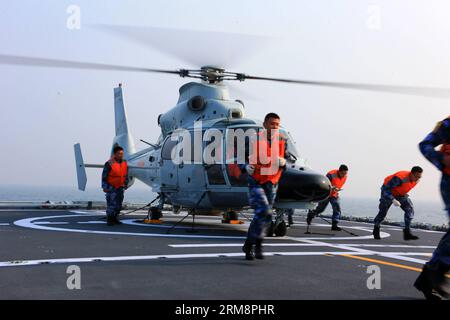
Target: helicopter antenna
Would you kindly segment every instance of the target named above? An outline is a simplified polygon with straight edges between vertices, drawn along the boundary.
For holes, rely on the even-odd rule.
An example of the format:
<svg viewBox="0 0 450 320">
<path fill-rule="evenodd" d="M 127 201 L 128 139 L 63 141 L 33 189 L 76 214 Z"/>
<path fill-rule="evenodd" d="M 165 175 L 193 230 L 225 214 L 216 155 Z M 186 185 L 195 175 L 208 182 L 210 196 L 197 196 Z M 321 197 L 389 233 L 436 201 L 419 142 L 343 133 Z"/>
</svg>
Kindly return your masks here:
<svg viewBox="0 0 450 320">
<path fill-rule="evenodd" d="M 140 139 L 140 141 L 154 148 L 157 148 L 158 146 L 158 145 L 148 142 L 142 139 Z"/>
</svg>

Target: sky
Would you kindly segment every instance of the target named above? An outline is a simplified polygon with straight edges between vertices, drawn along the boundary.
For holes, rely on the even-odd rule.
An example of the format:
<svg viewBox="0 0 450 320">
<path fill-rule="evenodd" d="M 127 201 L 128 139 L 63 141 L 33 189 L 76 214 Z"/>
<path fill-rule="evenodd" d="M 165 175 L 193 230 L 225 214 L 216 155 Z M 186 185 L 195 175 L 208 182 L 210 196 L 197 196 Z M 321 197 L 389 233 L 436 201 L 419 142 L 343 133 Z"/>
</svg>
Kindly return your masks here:
<svg viewBox="0 0 450 320">
<path fill-rule="evenodd" d="M 8 54 L 167 69 L 200 67 L 189 63 L 190 59 L 167 54 L 155 47 L 175 44 L 183 39 L 182 30 L 208 31 L 252 35 L 264 42 L 238 41 L 236 61 L 226 61 L 232 70 L 255 75 L 315 80 L 419 86 L 450 87 L 450 22 L 447 17 L 450 7 L 449 1 L 366 1 L 362 0 L 332 1 L 265 1 L 257 0 L 216 2 L 203 0 L 179 1 L 42 1 L 21 0 L 1 3 L 0 12 L 0 54 Z M 113 87 L 122 82 L 130 127 L 138 149 L 146 147 L 138 140 L 156 141 L 160 132 L 156 124 L 158 115 L 174 106 L 178 98 L 178 88 L 189 80 L 167 75 L 111 71 L 74 70 L 0 65 L 1 114 L 0 145 L 2 156 L 0 168 L 1 184 L 44 186 L 76 186 L 76 176 L 73 143 L 81 143 L 85 162 L 102 164 L 107 160 L 114 133 Z M 273 111 L 280 115 L 283 126 L 290 131 L 302 156 L 311 168 L 324 173 L 344 163 L 349 166 L 349 177 L 342 196 L 377 198 L 384 177 L 399 170 L 409 170 L 414 164 L 424 167 L 423 179 L 411 194 L 416 199 L 439 201 L 439 172 L 419 153 L 417 145 L 434 127 L 436 123 L 449 115 L 449 99 L 250 81 L 234 83 L 233 98 L 244 100 L 248 118 L 262 119 L 266 113 Z M 99 24 L 181 29 L 178 38 L 161 38 L 154 43 L 140 42 L 94 28 Z M 206 64 L 219 55 L 213 53 L 221 39 L 209 37 L 198 48 L 197 61 L 204 59 Z M 68 19 L 73 18 L 73 13 L 67 10 L 73 5 L 80 9 L 79 29 L 68 28 Z M 88 168 L 88 187 L 100 187 L 100 171 Z M 196 53 L 197 47 L 180 50 L 179 55 Z M 143 184 L 137 183 L 134 188 L 146 188 Z"/>
</svg>

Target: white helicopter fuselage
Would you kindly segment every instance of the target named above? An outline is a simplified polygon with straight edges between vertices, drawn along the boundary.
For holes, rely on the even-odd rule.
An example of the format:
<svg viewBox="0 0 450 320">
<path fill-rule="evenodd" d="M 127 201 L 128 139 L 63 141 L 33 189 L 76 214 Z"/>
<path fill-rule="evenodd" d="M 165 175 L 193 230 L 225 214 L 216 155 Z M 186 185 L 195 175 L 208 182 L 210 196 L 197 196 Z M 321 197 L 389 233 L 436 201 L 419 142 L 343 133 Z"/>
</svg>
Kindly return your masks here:
<svg viewBox="0 0 450 320">
<path fill-rule="evenodd" d="M 124 149 L 125 158 L 128 163 L 131 184 L 135 178 L 151 187 L 152 191 L 164 196 L 164 202 L 176 207 L 193 208 L 197 211 L 211 214 L 226 211 L 239 210 L 248 206 L 248 191 L 246 175 L 238 178 L 232 173 L 225 160 L 212 164 L 207 164 L 202 161 L 182 162 L 173 162 L 173 155 L 179 152 L 179 138 L 175 136 L 181 131 L 190 132 L 194 140 L 196 132 L 200 132 L 200 140 L 195 146 L 205 148 L 208 141 L 204 138 L 207 131 L 213 129 L 221 132 L 223 137 L 227 137 L 227 131 L 235 129 L 262 128 L 262 122 L 245 118 L 245 109 L 242 101 L 230 99 L 228 89 L 225 85 L 191 82 L 181 86 L 177 105 L 157 118 L 162 133 L 157 142 L 143 150 L 136 152 L 131 134 L 129 130 L 123 98 L 121 85 L 114 89 L 116 134 L 112 147 L 119 145 Z M 329 184 L 327 179 L 303 165 L 298 163 L 289 163 L 287 171 L 291 177 L 285 191 L 280 190 L 286 197 L 279 197 L 274 207 L 307 209 L 314 208 L 319 200 L 328 197 Z M 316 186 L 317 192 L 306 196 L 304 190 L 298 196 L 292 193 L 292 184 L 304 183 L 303 189 Z M 82 164 L 81 150 L 77 161 L 79 185 L 83 187 L 83 173 L 79 171 L 90 166 Z M 294 141 L 288 132 L 287 150 L 294 155 L 294 159 L 299 160 Z M 222 158 L 228 151 L 222 150 Z M 222 145 L 225 150 L 226 144 L 223 140 Z"/>
</svg>

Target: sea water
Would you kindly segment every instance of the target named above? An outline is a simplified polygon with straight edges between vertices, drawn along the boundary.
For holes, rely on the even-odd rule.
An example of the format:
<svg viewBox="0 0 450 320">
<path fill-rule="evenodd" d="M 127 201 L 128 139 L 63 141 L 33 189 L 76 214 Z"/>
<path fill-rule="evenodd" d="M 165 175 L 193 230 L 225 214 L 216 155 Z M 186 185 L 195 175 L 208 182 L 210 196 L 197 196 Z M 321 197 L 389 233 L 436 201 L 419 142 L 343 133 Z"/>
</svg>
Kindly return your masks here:
<svg viewBox="0 0 450 320">
<path fill-rule="evenodd" d="M 10 186 L 0 185 L 0 201 L 34 201 L 43 202 L 48 200 L 53 201 L 105 201 L 105 196 L 101 189 L 95 188 L 89 188 L 85 191 L 80 191 L 75 187 L 58 187 L 48 186 L 44 187 L 30 186 Z M 415 209 L 415 213 L 414 222 L 436 225 L 443 225 L 448 223 L 447 213 L 444 210 L 443 202 L 416 200 L 412 198 Z M 370 220 L 374 218 L 378 211 L 379 198 L 361 198 L 341 197 L 341 205 L 343 216 L 367 218 Z M 146 189 L 142 187 L 136 188 L 131 187 L 125 194 L 125 201 L 132 203 L 140 203 L 144 204 L 148 203 L 155 198 L 156 194 L 151 191 L 150 188 Z M 400 208 L 392 206 L 387 215 L 387 219 L 392 222 L 399 222 L 403 221 L 403 212 Z M 323 215 L 331 215 L 331 206 L 328 206 Z"/>
</svg>

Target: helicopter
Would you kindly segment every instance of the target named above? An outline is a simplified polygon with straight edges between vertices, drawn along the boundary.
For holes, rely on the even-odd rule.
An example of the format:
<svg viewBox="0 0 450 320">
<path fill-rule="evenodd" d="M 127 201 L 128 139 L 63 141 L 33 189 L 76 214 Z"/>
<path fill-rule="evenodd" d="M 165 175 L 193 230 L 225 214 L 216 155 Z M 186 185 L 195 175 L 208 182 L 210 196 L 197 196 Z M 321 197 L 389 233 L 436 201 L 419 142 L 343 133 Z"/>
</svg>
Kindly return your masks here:
<svg viewBox="0 0 450 320">
<path fill-rule="evenodd" d="M 155 143 L 144 142 L 150 146 L 137 152 L 129 129 L 124 102 L 122 83 L 114 88 L 115 136 L 113 140 L 112 149 L 117 145 L 123 148 L 128 165 L 131 184 L 135 178 L 150 186 L 153 192 L 159 195 L 159 204 L 150 208 L 151 221 L 159 220 L 163 204 L 169 204 L 175 214 L 184 209 L 193 214 L 208 215 L 223 215 L 223 223 L 238 223 L 238 212 L 248 207 L 247 173 L 237 170 L 236 164 L 223 159 L 210 164 L 204 161 L 175 163 L 173 153 L 178 154 L 182 145 L 179 143 L 180 129 L 183 129 L 193 137 L 197 131 L 200 135 L 200 143 L 206 145 L 209 141 L 205 138 L 211 130 L 222 133 L 221 138 L 224 149 L 222 155 L 233 153 L 238 145 L 232 145 L 232 152 L 227 149 L 230 130 L 258 131 L 263 129 L 262 122 L 245 117 L 245 108 L 242 100 L 231 100 L 228 88 L 223 84 L 224 78 L 242 76 L 235 74 L 227 73 L 222 69 L 214 67 L 204 67 L 200 70 L 180 70 L 180 76 L 201 78 L 202 82 L 189 82 L 180 87 L 178 102 L 173 108 L 158 116 L 157 123 L 161 130 L 161 134 Z M 286 152 L 289 163 L 281 179 L 275 208 L 313 209 L 319 201 L 326 199 L 330 195 L 331 186 L 327 178 L 307 167 L 301 160 L 293 139 L 289 132 L 285 131 L 286 141 Z M 102 168 L 102 165 L 84 163 L 80 143 L 74 146 L 79 190 L 84 190 L 87 182 L 85 168 Z M 282 236 L 286 234 L 286 224 L 279 213 L 272 229 L 275 235 Z M 197 127 L 201 120 L 201 130 Z"/>
<path fill-rule="evenodd" d="M 114 89 L 115 135 L 113 139 L 111 154 L 114 146 L 122 146 L 128 165 L 131 186 L 136 178 L 150 187 L 158 196 L 153 202 L 159 200 L 158 204 L 149 208 L 150 221 L 159 221 L 164 205 L 170 205 L 176 215 L 185 209 L 191 215 L 223 215 L 223 223 L 239 223 L 238 214 L 249 207 L 248 200 L 247 173 L 236 169 L 235 162 L 228 162 L 229 158 L 234 159 L 236 143 L 228 144 L 228 133 L 240 130 L 255 132 L 264 128 L 261 121 L 245 117 L 245 105 L 241 100 L 232 98 L 226 83 L 232 81 L 240 82 L 250 80 L 269 81 L 283 83 L 396 93 L 438 97 L 448 97 L 450 91 L 444 88 L 418 87 L 303 80 L 256 76 L 235 72 L 231 72 L 222 67 L 210 65 L 203 66 L 198 69 L 185 69 L 171 70 L 63 60 L 35 57 L 0 54 L 0 64 L 64 68 L 169 74 L 197 80 L 186 83 L 179 88 L 179 95 L 176 105 L 158 116 L 157 121 L 161 134 L 155 142 L 142 141 L 149 146 L 137 152 L 129 126 L 124 101 L 122 83 Z M 288 163 L 282 174 L 274 206 L 277 213 L 271 229 L 276 236 L 285 236 L 287 228 L 283 216 L 284 209 L 298 209 L 305 210 L 314 209 L 319 202 L 328 198 L 331 191 L 330 182 L 324 175 L 313 170 L 305 164 L 298 153 L 294 139 L 285 128 L 280 128 L 286 138 L 286 152 Z M 199 158 L 194 161 L 174 161 L 174 154 L 179 154 L 180 142 L 186 134 L 191 137 L 200 136 L 199 144 L 206 149 L 211 141 L 205 138 L 213 131 L 221 133 L 219 140 L 219 161 L 208 163 Z M 84 162 L 80 144 L 76 143 L 74 147 L 76 170 L 79 190 L 85 190 L 87 182 L 86 168 L 103 168 L 103 164 L 92 164 Z"/>
</svg>

